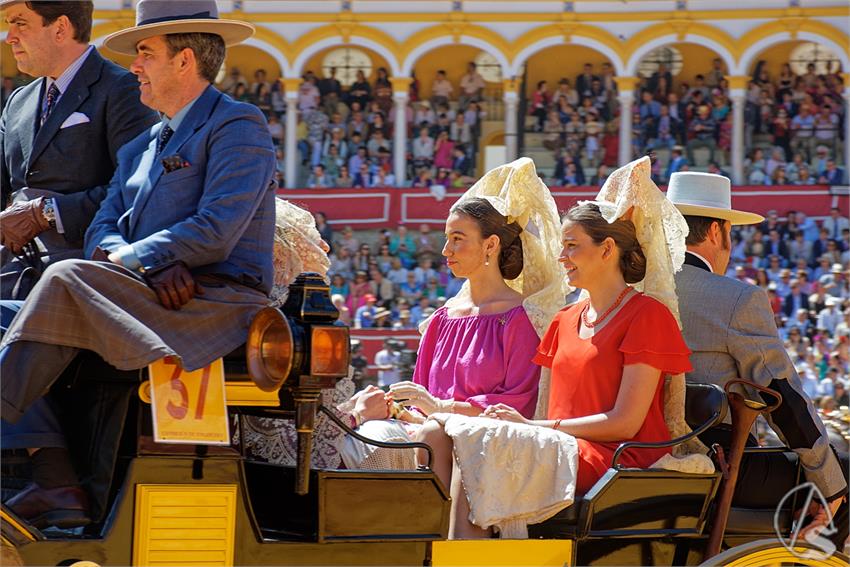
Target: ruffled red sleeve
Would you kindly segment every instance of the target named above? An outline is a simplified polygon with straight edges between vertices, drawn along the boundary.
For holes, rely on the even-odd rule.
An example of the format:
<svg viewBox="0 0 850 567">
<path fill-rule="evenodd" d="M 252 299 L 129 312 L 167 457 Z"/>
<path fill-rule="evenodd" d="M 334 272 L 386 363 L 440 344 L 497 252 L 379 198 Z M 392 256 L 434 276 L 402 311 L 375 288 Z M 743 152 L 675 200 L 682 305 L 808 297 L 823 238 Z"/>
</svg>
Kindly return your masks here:
<svg viewBox="0 0 850 567">
<path fill-rule="evenodd" d="M 645 296 L 645 302 L 632 320 L 619 348 L 624 355 L 624 365 L 644 363 L 658 369 L 667 374 L 676 374 L 692 371 L 689 359 L 690 352 L 672 314 L 666 306 L 652 298 Z"/>
<path fill-rule="evenodd" d="M 555 316 L 546 332 L 541 340 L 536 353 L 532 361 L 535 364 L 548 368 L 552 367 L 554 357 L 558 348 L 559 340 L 559 329 L 562 317 L 564 314 L 565 310 L 561 310 Z"/>
</svg>

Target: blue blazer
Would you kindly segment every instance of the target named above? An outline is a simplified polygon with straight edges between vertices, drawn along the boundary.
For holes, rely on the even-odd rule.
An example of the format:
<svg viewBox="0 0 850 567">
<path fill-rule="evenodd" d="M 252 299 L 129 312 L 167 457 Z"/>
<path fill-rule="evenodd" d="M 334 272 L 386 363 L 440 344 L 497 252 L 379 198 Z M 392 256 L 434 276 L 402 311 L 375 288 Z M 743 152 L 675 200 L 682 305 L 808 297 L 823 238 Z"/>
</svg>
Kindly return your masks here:
<svg viewBox="0 0 850 567">
<path fill-rule="evenodd" d="M 275 222 L 274 181 L 275 156 L 271 137 L 264 115 L 255 106 L 235 101 L 210 86 L 198 98 L 161 153 L 155 153 L 161 122 L 123 146 L 118 154 L 118 166 L 105 199 L 86 234 L 85 253 L 90 258 L 97 245 L 110 252 L 130 243 L 144 269 L 153 269 L 175 261 L 183 261 L 194 274 L 217 274 L 268 293 L 273 281 L 272 255 Z M 164 166 L 164 158 L 176 158 L 183 166 L 168 172 Z"/>
</svg>

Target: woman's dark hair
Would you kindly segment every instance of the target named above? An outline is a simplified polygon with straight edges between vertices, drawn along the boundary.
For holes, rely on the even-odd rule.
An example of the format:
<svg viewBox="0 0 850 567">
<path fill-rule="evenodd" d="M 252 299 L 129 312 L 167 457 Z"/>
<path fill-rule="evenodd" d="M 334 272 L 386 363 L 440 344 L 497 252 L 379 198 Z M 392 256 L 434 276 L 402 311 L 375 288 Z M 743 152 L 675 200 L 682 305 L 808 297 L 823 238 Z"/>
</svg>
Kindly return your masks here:
<svg viewBox="0 0 850 567">
<path fill-rule="evenodd" d="M 637 238 L 634 224 L 629 220 L 619 219 L 612 223 L 608 222 L 602 215 L 597 204 L 586 203 L 572 207 L 564 217 L 564 223 L 571 223 L 578 224 L 590 237 L 595 244 L 599 245 L 608 237 L 612 238 L 620 252 L 619 266 L 625 281 L 630 284 L 642 281 L 646 274 L 646 258 Z"/>
<path fill-rule="evenodd" d="M 516 222 L 508 223 L 506 217 L 502 215 L 485 199 L 475 197 L 463 201 L 452 207 L 451 212 L 464 214 L 474 220 L 480 229 L 483 239 L 495 234 L 500 240 L 500 250 L 498 261 L 500 272 L 505 279 L 512 280 L 519 276 L 523 268 L 523 252 L 520 234 L 523 230 Z"/>
</svg>

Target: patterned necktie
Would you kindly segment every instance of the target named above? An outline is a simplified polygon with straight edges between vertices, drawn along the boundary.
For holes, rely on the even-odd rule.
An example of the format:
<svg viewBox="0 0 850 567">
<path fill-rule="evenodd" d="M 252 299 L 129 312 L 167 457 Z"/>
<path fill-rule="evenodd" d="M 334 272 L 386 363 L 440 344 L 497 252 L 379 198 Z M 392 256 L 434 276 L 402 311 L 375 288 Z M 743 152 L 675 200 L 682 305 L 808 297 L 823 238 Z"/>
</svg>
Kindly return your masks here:
<svg viewBox="0 0 850 567">
<path fill-rule="evenodd" d="M 160 133 L 158 142 L 157 147 L 157 155 L 161 153 L 164 148 L 167 144 L 174 132 L 171 127 L 167 125 L 162 128 Z"/>
<path fill-rule="evenodd" d="M 42 127 L 53 109 L 60 94 L 59 90 L 53 82 L 50 86 L 46 94 L 46 105 L 44 110 L 41 116 L 40 125 Z"/>
</svg>

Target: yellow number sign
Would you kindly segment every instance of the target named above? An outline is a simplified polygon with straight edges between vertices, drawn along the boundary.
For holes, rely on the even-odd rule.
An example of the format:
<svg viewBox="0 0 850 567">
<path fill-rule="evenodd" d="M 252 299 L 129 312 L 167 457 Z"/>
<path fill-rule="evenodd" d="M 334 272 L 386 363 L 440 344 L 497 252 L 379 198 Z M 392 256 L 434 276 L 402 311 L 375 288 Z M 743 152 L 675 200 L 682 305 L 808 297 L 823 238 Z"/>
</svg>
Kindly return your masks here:
<svg viewBox="0 0 850 567">
<path fill-rule="evenodd" d="M 167 357 L 150 364 L 149 371 L 151 386 L 151 403 L 155 441 L 163 443 L 179 443 L 221 445 L 229 445 L 229 428 L 225 398 L 223 361 L 219 358 L 206 367 L 190 372 L 184 370 L 177 359 Z"/>
</svg>

